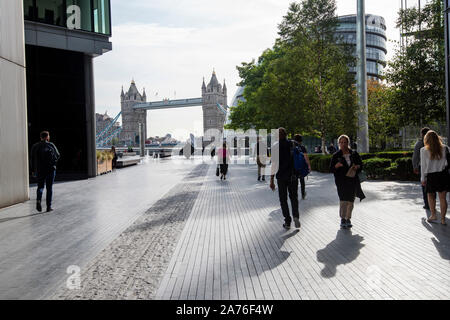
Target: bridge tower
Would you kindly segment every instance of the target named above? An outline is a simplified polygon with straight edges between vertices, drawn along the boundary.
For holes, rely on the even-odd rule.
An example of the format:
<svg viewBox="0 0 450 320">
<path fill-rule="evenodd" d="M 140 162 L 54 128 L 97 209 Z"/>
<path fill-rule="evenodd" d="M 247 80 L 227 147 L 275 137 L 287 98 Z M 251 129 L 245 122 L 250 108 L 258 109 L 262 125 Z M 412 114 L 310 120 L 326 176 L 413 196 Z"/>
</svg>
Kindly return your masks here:
<svg viewBox="0 0 450 320">
<path fill-rule="evenodd" d="M 137 110 L 132 108 L 137 104 L 145 103 L 147 99 L 146 94 L 144 88 L 142 96 L 139 92 L 133 79 L 129 89 L 125 94 L 122 86 L 121 97 L 122 125 L 122 130 L 120 136 L 120 141 L 128 145 L 139 146 L 139 123 L 143 124 L 144 139 L 146 139 L 147 129 L 147 125 L 146 110 Z"/>
<path fill-rule="evenodd" d="M 213 71 L 211 79 L 207 87 L 203 78 L 202 91 L 202 102 L 203 116 L 204 138 L 204 146 L 208 145 L 213 140 L 212 137 L 208 136 L 207 131 L 210 129 L 218 129 L 222 136 L 226 118 L 225 114 L 220 110 L 217 104 L 220 104 L 226 111 L 227 105 L 227 90 L 225 80 L 223 86 L 218 82 L 215 71 Z"/>
</svg>

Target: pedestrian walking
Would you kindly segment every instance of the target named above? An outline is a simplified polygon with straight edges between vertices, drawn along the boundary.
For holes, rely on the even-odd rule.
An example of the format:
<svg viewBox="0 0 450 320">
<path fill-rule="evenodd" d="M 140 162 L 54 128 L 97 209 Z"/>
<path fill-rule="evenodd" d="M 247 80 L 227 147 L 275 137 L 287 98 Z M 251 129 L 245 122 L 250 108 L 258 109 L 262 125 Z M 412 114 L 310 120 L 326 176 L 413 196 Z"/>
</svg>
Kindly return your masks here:
<svg viewBox="0 0 450 320">
<path fill-rule="evenodd" d="M 358 197 L 362 201 L 365 197 L 364 193 L 363 193 L 358 175 L 362 170 L 362 161 L 360 156 L 356 151 L 349 148 L 350 142 L 349 136 L 341 135 L 338 140 L 339 148 L 340 150 L 333 155 L 330 165 L 330 170 L 334 175 L 338 194 L 340 201 L 340 208 L 341 228 L 351 228 L 352 226 L 351 221 L 355 198 Z"/>
<path fill-rule="evenodd" d="M 38 184 L 37 191 L 37 197 L 36 208 L 40 213 L 42 209 L 41 201 L 45 184 L 46 190 L 46 200 L 47 212 L 53 211 L 52 206 L 53 185 L 56 172 L 56 164 L 60 157 L 60 155 L 55 145 L 50 142 L 50 136 L 48 131 L 44 131 L 40 133 L 41 141 L 33 145 L 31 151 L 31 156 L 32 172 L 33 176 L 37 177 Z"/>
<path fill-rule="evenodd" d="M 228 165 L 230 162 L 231 156 L 229 150 L 228 150 L 226 142 L 224 142 L 222 148 L 218 149 L 217 153 L 218 161 L 220 168 L 220 179 L 226 180 L 226 176 L 228 172 Z"/>
<path fill-rule="evenodd" d="M 270 188 L 275 191 L 274 178 L 276 174 L 279 198 L 283 216 L 285 221 L 283 225 L 284 229 L 290 229 L 292 220 L 289 210 L 287 199 L 288 193 L 291 201 L 292 213 L 293 218 L 296 228 L 300 228 L 298 196 L 298 179 L 294 173 L 293 158 L 292 156 L 294 143 L 287 139 L 287 131 L 283 128 L 278 128 L 278 134 L 279 138 L 272 148 L 272 168 L 270 184 Z"/>
<path fill-rule="evenodd" d="M 335 148 L 333 143 L 330 143 L 330 146 L 328 148 L 328 153 L 332 155 L 337 151 L 336 148 Z"/>
<path fill-rule="evenodd" d="M 428 220 L 430 222 L 437 220 L 436 211 L 436 193 L 438 193 L 439 197 L 441 213 L 441 224 L 446 226 L 446 221 L 445 219 L 448 206 L 446 196 L 450 189 L 450 176 L 449 171 L 450 153 L 450 149 L 442 143 L 442 139 L 435 131 L 429 130 L 424 138 L 424 147 L 420 149 L 421 171 L 421 183 L 425 188 L 427 193 L 431 214 Z"/>
<path fill-rule="evenodd" d="M 294 137 L 294 140 L 296 144 L 297 144 L 304 156 L 307 164 L 308 166 L 309 172 L 311 172 L 311 166 L 310 161 L 308 156 L 306 147 L 302 144 L 302 136 L 298 134 L 297 133 Z M 300 180 L 301 190 L 302 199 L 305 200 L 306 198 L 306 194 L 305 177 L 299 177 Z"/>
<path fill-rule="evenodd" d="M 116 151 L 115 146 L 113 146 L 112 145 L 110 153 L 111 152 L 113 156 L 112 163 L 112 169 L 115 169 L 117 166 L 117 161 L 118 157 Z"/>
<path fill-rule="evenodd" d="M 421 139 L 415 144 L 414 151 L 412 159 L 413 169 L 415 174 L 419 176 L 420 182 L 421 180 L 421 163 L 420 154 L 421 150 L 424 146 L 424 139 L 425 135 L 432 129 L 426 127 L 422 129 L 421 130 Z M 430 209 L 429 205 L 428 198 L 425 186 L 421 185 L 424 204 L 423 209 L 428 210 Z"/>
<path fill-rule="evenodd" d="M 258 179 L 256 180 L 261 181 L 259 180 L 265 181 L 265 170 L 267 159 L 267 144 L 265 143 L 259 135 L 257 139 L 256 150 L 256 160 L 258 168 Z"/>
</svg>

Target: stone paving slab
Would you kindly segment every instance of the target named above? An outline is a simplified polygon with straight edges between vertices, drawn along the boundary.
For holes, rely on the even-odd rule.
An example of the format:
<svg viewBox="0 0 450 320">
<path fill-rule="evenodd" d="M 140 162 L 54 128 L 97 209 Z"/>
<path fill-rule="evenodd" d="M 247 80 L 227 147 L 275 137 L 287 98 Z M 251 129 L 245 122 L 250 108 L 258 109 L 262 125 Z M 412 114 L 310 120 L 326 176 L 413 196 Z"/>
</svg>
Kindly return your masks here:
<svg viewBox="0 0 450 320">
<path fill-rule="evenodd" d="M 382 299 L 450 299 L 450 228 L 426 222 L 427 212 L 423 210 L 419 183 L 386 182 L 366 182 L 362 185 L 368 199 L 355 203 L 353 230 L 340 230 L 338 199 L 332 175 L 313 172 L 307 183 L 308 198 L 300 202 L 302 228 L 285 232 L 277 193 L 269 189 L 268 182 L 256 182 L 256 166 L 247 164 L 231 165 L 228 181 L 220 181 L 215 175 L 215 166 L 209 162 L 196 168 L 189 177 L 166 194 L 132 225 L 119 235 L 116 228 L 109 234 L 103 230 L 103 243 L 109 239 L 110 244 L 101 252 L 85 244 L 83 238 L 72 244 L 73 249 L 88 248 L 83 257 L 92 256 L 89 263 L 81 266 L 81 290 L 67 290 L 63 288 L 49 296 L 56 299 L 116 299 L 219 300 L 278 299 L 295 300 L 326 299 L 339 300 Z M 39 274 L 28 273 L 23 275 L 17 272 L 13 283 L 39 284 Z M 43 263 L 48 263 L 53 255 L 44 248 L 35 248 Z M 9 252 L 20 252 L 20 247 L 10 241 Z M 84 193 L 88 206 L 92 200 L 88 193 Z M 17 258 L 18 268 L 27 261 Z M 8 232 L 18 228 L 16 222 Z"/>
<path fill-rule="evenodd" d="M 426 212 L 422 210 L 420 186 L 416 183 L 386 182 L 367 182 L 362 185 L 368 198 L 355 206 L 352 230 L 339 230 L 338 198 L 332 175 L 313 173 L 307 182 L 308 199 L 300 202 L 302 229 L 286 231 L 282 229 L 282 217 L 277 194 L 269 190 L 268 183 L 256 182 L 256 166 L 236 165 L 230 167 L 230 178 L 226 181 L 220 181 L 213 175 L 216 168 L 212 166 L 187 222 L 155 299 L 194 299 L 198 300 L 257 299 L 333 299 L 450 299 L 450 228 L 426 222 Z"/>
<path fill-rule="evenodd" d="M 180 234 L 189 215 L 202 185 L 202 180 L 208 169 L 208 165 L 202 164 L 196 167 L 182 182 L 175 186 L 96 257 L 80 274 L 79 288 L 63 286 L 51 299 L 152 299 L 169 262 Z"/>
<path fill-rule="evenodd" d="M 67 267 L 74 265 L 83 268 L 137 219 L 192 170 L 192 166 L 181 158 L 165 160 L 147 158 L 139 165 L 117 170 L 111 173 L 87 180 L 59 183 L 54 184 L 54 212 L 38 214 L 35 208 L 36 186 L 30 188 L 30 201 L 0 210 L 0 299 L 41 299 L 53 294 L 58 286 L 68 278 Z"/>
</svg>

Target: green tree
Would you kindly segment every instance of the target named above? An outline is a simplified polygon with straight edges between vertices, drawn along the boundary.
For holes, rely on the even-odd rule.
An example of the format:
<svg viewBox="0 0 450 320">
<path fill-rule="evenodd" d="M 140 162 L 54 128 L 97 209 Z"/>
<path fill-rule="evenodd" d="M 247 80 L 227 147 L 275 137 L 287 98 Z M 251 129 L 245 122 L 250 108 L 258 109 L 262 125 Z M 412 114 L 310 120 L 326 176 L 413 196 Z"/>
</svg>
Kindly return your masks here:
<svg viewBox="0 0 450 320">
<path fill-rule="evenodd" d="M 388 142 L 392 142 L 392 136 L 397 133 L 400 127 L 399 124 L 399 118 L 395 111 L 391 108 L 394 90 L 386 85 L 374 80 L 369 80 L 367 85 L 368 91 L 369 131 L 370 145 L 371 147 L 384 150 Z"/>
<path fill-rule="evenodd" d="M 270 66 L 271 62 L 282 56 L 284 53 L 281 47 L 276 44 L 273 49 L 266 49 L 259 58 L 256 64 L 254 60 L 249 63 L 244 62 L 241 66 L 237 66 L 237 69 L 242 80 L 238 85 L 244 87 L 244 94 L 245 102 L 240 101 L 236 107 L 232 107 L 230 111 L 230 117 L 231 123 L 226 127 L 230 129 L 242 129 L 246 130 L 250 128 L 263 129 L 261 128 L 269 129 L 271 128 L 269 123 L 265 123 L 265 119 L 269 118 L 265 114 L 261 113 L 258 103 L 259 99 L 257 95 L 258 91 L 263 84 L 265 74 Z"/>
<path fill-rule="evenodd" d="M 348 67 L 354 63 L 354 59 L 351 54 L 350 48 L 343 43 L 339 43 L 335 36 L 336 27 L 338 22 L 336 15 L 336 4 L 334 0 L 305 0 L 300 3 L 292 3 L 287 14 L 279 26 L 281 39 L 294 48 L 299 49 L 298 56 L 306 60 L 302 67 L 302 75 L 306 88 L 308 105 L 302 109 L 311 114 L 311 125 L 314 132 L 322 141 L 322 150 L 325 150 L 326 139 L 343 133 L 353 135 L 356 130 L 356 101 L 353 88 L 354 78 L 348 71 Z"/>
<path fill-rule="evenodd" d="M 411 125 L 421 125 L 445 119 L 445 63 L 443 11 L 441 0 L 432 0 L 420 11 L 416 8 L 411 8 L 399 11 L 399 16 L 397 22 L 397 27 L 403 26 L 406 43 L 405 48 L 397 48 L 395 57 L 389 64 L 389 69 L 386 75 L 386 79 L 395 89 L 393 93 L 392 108 L 399 117 L 402 126 Z"/>
<path fill-rule="evenodd" d="M 237 107 L 232 108 L 229 128 L 255 129 L 285 127 L 289 134 L 300 133 L 321 137 L 324 151 L 326 139 L 345 133 L 352 135 L 356 130 L 356 102 L 353 85 L 354 77 L 348 72 L 348 68 L 354 61 L 348 47 L 337 42 L 334 35 L 337 21 L 335 13 L 336 6 L 334 1 L 324 0 L 306 0 L 300 3 L 291 3 L 287 14 L 279 26 L 279 38 L 273 48 L 265 51 L 258 60 L 243 64 L 237 68 L 242 81 L 239 85 L 245 86 L 244 93 L 245 102 L 241 102 Z"/>
<path fill-rule="evenodd" d="M 118 144 L 119 140 L 118 138 L 112 138 L 111 142 L 111 146 L 112 145 L 114 146 Z"/>
</svg>

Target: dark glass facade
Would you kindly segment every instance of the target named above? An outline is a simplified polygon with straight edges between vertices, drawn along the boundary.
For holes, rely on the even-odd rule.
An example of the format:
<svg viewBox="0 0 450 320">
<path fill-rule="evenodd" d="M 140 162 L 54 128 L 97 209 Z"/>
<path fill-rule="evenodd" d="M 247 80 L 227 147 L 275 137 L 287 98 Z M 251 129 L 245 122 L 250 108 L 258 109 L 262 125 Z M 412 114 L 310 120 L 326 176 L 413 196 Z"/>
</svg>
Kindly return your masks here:
<svg viewBox="0 0 450 320">
<path fill-rule="evenodd" d="M 61 180 L 83 178 L 87 178 L 87 145 L 86 92 L 85 80 L 86 76 L 85 57 L 83 53 L 26 45 L 27 80 L 28 138 L 29 148 L 38 141 L 40 132 L 47 129 L 50 133 L 51 141 L 55 143 L 61 154 L 61 158 L 58 162 L 57 180 Z M 33 177 L 30 182 L 34 182 Z"/>
<path fill-rule="evenodd" d="M 67 20 L 77 11 L 74 11 L 72 6 L 77 6 L 80 10 L 80 30 L 108 35 L 111 35 L 111 25 L 110 0 L 24 0 L 24 14 L 25 20 L 48 24 L 67 28 Z"/>
<path fill-rule="evenodd" d="M 372 15 L 366 15 L 366 61 L 368 78 L 380 80 L 382 76 L 386 63 L 387 46 L 386 27 L 385 21 L 383 17 Z M 357 39 L 356 30 L 356 15 L 345 16 L 339 17 L 339 24 L 337 28 L 336 35 L 337 41 L 342 41 L 342 42 L 354 45 L 354 53 L 356 56 L 356 43 Z M 351 67 L 349 71 L 356 74 L 356 67 Z"/>
</svg>

